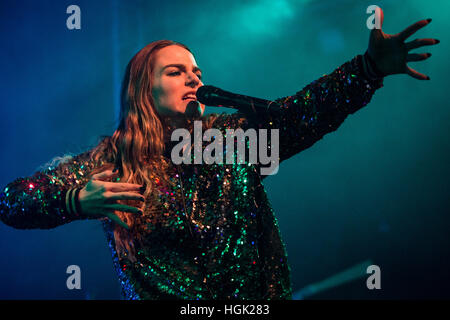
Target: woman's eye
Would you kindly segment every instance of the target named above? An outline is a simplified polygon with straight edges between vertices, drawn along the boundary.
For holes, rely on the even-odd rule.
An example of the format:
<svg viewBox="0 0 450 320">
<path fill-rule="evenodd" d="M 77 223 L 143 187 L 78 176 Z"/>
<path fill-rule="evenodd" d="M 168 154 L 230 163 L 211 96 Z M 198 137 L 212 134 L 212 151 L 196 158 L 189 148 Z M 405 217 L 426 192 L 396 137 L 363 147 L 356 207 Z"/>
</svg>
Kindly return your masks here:
<svg viewBox="0 0 450 320">
<path fill-rule="evenodd" d="M 181 74 L 181 72 L 179 71 L 176 71 L 168 73 L 169 76 L 176 76 Z M 202 75 L 201 74 L 197 74 L 197 76 L 200 80 L 202 79 Z"/>
</svg>

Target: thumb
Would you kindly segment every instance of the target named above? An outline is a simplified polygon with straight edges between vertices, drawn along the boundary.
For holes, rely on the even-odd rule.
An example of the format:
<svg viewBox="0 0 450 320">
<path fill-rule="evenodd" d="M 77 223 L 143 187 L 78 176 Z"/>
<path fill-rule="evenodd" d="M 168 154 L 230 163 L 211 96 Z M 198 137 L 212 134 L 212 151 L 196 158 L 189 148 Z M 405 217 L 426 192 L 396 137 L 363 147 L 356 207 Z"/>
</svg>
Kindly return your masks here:
<svg viewBox="0 0 450 320">
<path fill-rule="evenodd" d="M 382 25 L 383 27 L 384 15 L 383 11 L 379 6 L 375 5 L 370 5 L 367 9 L 366 13 L 371 15 L 370 16 L 367 20 L 367 26 L 370 30 L 371 28 L 371 33 L 378 32 L 376 33 L 381 33 Z"/>
<path fill-rule="evenodd" d="M 384 19 L 384 15 L 383 10 L 379 7 L 377 5 L 375 12 L 376 21 L 379 21 L 379 29 L 381 30 L 383 25 Z"/>
</svg>

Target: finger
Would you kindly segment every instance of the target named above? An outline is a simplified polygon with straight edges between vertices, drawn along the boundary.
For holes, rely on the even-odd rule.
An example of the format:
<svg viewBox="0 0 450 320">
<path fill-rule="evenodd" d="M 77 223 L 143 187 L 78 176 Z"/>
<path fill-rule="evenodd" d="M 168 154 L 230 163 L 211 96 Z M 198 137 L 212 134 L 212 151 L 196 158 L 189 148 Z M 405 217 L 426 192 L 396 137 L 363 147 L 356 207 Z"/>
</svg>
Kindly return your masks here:
<svg viewBox="0 0 450 320">
<path fill-rule="evenodd" d="M 421 61 L 426 59 L 430 57 L 431 55 L 431 53 L 425 53 L 419 54 L 413 53 L 415 54 L 408 54 L 406 60 L 408 62 Z"/>
<path fill-rule="evenodd" d="M 129 226 L 116 215 L 112 213 L 107 213 L 106 215 L 107 217 L 115 222 L 124 228 L 128 230 L 129 230 Z"/>
<path fill-rule="evenodd" d="M 138 208 L 126 205 L 118 204 L 112 204 L 110 205 L 105 205 L 104 208 L 111 211 L 118 211 L 132 213 L 142 215 L 142 210 Z"/>
<path fill-rule="evenodd" d="M 431 79 L 427 76 L 409 67 L 407 67 L 406 72 L 409 75 L 419 80 L 428 80 Z"/>
<path fill-rule="evenodd" d="M 117 192 L 115 193 L 111 192 L 107 192 L 109 193 L 105 193 L 105 198 L 106 196 L 107 200 L 112 200 L 136 200 L 144 202 L 146 200 L 145 199 L 141 194 L 130 192 Z"/>
<path fill-rule="evenodd" d="M 143 186 L 138 184 L 129 183 L 109 182 L 103 182 L 104 187 L 105 185 L 106 190 L 115 192 L 126 191 L 140 191 Z"/>
<path fill-rule="evenodd" d="M 379 7 L 377 7 L 375 12 L 377 20 L 378 18 L 380 22 L 380 29 L 382 29 L 384 19 L 384 15 L 383 10 Z"/>
<path fill-rule="evenodd" d="M 401 40 L 403 41 L 405 40 L 420 29 L 427 25 L 431 22 L 431 19 L 426 19 L 428 20 L 421 20 L 411 25 L 398 34 Z"/>
<path fill-rule="evenodd" d="M 434 45 L 440 42 L 439 40 L 435 39 L 428 38 L 426 39 L 416 39 L 412 41 L 405 43 L 405 45 L 408 51 L 413 49 L 428 45 Z"/>
<path fill-rule="evenodd" d="M 375 27 L 369 27 L 373 30 L 370 31 L 373 33 L 383 33 L 382 30 L 383 23 L 384 19 L 384 15 L 383 10 L 379 7 L 375 5 L 372 5 L 367 8 L 367 12 L 368 14 L 372 14 L 373 13 L 373 9 L 375 9 Z"/>
<path fill-rule="evenodd" d="M 114 170 L 106 170 L 97 174 L 94 174 L 92 177 L 93 180 L 104 180 L 111 177 L 118 175 L 119 173 L 118 171 L 114 172 L 112 171 Z"/>
</svg>

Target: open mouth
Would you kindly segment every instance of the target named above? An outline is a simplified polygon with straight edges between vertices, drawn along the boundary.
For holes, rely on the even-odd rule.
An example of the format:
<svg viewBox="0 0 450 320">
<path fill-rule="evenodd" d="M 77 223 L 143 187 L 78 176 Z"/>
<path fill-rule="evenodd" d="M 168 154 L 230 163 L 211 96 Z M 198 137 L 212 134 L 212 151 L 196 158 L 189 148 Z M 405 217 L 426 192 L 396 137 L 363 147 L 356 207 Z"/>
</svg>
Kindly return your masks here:
<svg viewBox="0 0 450 320">
<path fill-rule="evenodd" d="M 194 100 L 194 101 L 198 99 L 194 96 L 185 96 L 187 97 L 183 97 L 182 100 Z"/>
</svg>

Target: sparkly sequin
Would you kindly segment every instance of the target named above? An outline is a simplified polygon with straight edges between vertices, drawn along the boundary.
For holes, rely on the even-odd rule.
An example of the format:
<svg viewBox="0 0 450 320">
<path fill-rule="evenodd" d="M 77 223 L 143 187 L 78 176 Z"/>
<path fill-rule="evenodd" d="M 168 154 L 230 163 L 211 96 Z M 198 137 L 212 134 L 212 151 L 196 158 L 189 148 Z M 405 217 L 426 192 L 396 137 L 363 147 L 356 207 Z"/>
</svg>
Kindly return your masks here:
<svg viewBox="0 0 450 320">
<path fill-rule="evenodd" d="M 268 199 L 262 182 L 265 177 L 260 175 L 258 165 L 248 163 L 238 164 L 188 164 L 175 165 L 171 162 L 167 173 L 174 183 L 171 189 L 157 189 L 158 204 L 157 215 L 146 215 L 147 231 L 141 243 L 135 247 L 136 259 L 117 256 L 112 222 L 105 218 L 102 222 L 125 299 L 291 299 L 290 271 L 285 247 L 280 235 L 278 223 Z M 245 117 L 239 113 L 219 115 L 213 125 L 225 135 L 228 128 L 280 129 L 279 156 L 281 162 L 309 147 L 328 133 L 336 130 L 348 115 L 355 112 L 367 104 L 376 90 L 382 86 L 382 80 L 371 81 L 362 74 L 361 56 L 357 56 L 328 75 L 323 76 L 292 96 L 276 100 L 283 106 L 280 114 L 261 114 L 257 117 Z M 87 218 L 66 212 L 64 199 L 67 190 L 76 185 L 83 186 L 89 181 L 91 171 L 103 163 L 94 163 L 86 152 L 55 168 L 50 168 L 26 178 L 20 178 L 9 184 L 0 195 L 0 218 L 5 224 L 18 228 L 52 228 L 72 221 Z"/>
</svg>

